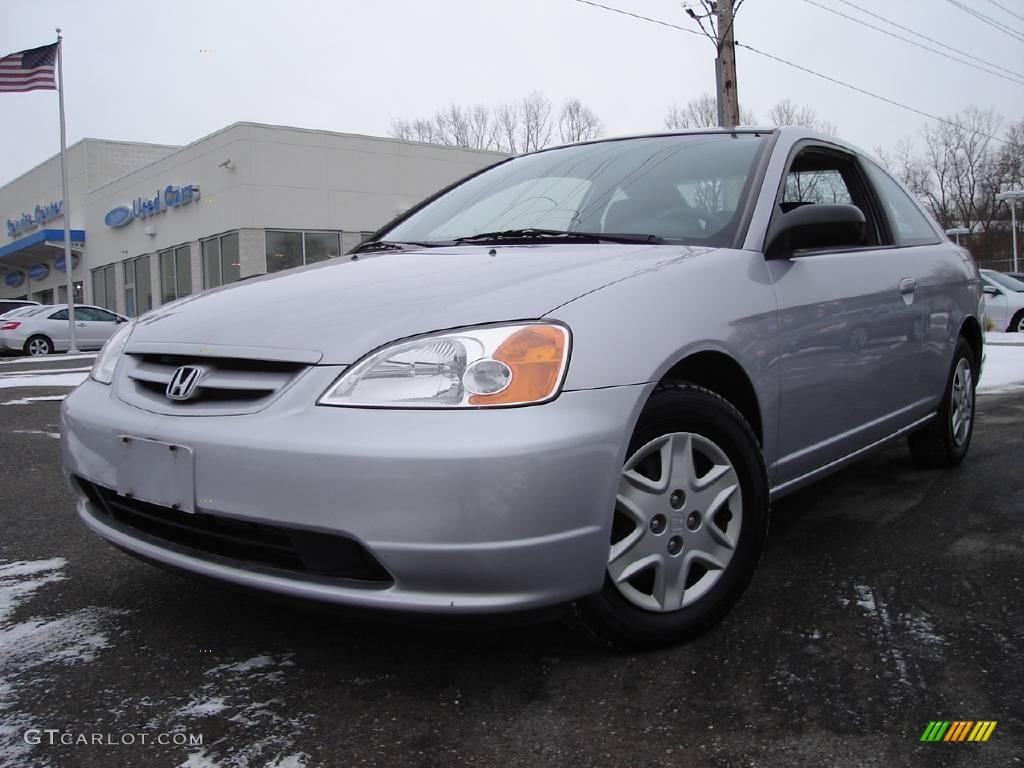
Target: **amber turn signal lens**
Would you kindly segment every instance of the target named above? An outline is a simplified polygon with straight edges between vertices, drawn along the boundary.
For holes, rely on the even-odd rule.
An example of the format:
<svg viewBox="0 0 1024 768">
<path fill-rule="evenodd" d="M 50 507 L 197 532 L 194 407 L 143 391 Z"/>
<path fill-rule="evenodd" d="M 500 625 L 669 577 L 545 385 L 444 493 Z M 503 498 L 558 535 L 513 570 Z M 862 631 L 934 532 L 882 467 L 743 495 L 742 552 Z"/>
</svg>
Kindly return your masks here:
<svg viewBox="0 0 1024 768">
<path fill-rule="evenodd" d="M 469 405 L 495 405 L 529 403 L 546 399 L 554 393 L 558 385 L 565 357 L 567 332 L 558 326 L 548 325 L 530 325 L 516 332 L 500 344 L 491 357 L 508 365 L 512 372 L 510 385 L 498 393 L 491 395 L 472 395 L 469 399 Z"/>
</svg>

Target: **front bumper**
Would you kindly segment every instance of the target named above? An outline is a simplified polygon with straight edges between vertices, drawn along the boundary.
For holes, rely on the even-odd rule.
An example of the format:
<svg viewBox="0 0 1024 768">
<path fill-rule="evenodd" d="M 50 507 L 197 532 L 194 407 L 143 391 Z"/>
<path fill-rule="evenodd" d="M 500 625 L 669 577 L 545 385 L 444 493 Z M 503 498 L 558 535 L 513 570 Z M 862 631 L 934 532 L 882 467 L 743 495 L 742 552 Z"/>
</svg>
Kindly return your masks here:
<svg viewBox="0 0 1024 768">
<path fill-rule="evenodd" d="M 105 488 L 119 488 L 118 447 L 123 434 L 189 446 L 193 452 L 196 511 L 218 517 L 343 536 L 360 544 L 394 579 L 384 588 L 258 567 L 172 546 L 113 524 L 77 484 L 79 516 L 91 530 L 124 550 L 172 568 L 280 594 L 372 608 L 459 613 L 524 610 L 568 601 L 599 590 L 604 577 L 616 487 L 629 436 L 650 387 L 645 385 L 570 392 L 543 406 L 467 411 L 410 411 L 316 407 L 313 402 L 338 373 L 326 366 L 307 375 L 281 399 L 258 413 L 239 416 L 170 416 L 152 413 L 119 401 L 111 387 L 87 379 L 62 405 L 62 449 L 66 471 Z"/>
</svg>

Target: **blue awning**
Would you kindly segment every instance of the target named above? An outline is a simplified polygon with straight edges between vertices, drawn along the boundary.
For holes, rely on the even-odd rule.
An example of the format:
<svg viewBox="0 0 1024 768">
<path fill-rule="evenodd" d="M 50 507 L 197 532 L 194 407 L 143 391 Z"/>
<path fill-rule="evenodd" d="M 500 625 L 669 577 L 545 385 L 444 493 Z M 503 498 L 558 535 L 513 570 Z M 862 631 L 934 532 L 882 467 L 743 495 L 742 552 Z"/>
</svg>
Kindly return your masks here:
<svg viewBox="0 0 1024 768">
<path fill-rule="evenodd" d="M 51 258 L 60 254 L 52 252 L 55 247 L 63 248 L 64 234 L 64 229 L 43 229 L 0 247 L 0 259 L 5 259 L 6 264 L 12 266 L 24 266 L 30 261 L 42 258 Z M 86 231 L 72 229 L 70 233 L 71 245 L 76 250 L 83 250 L 86 238 Z M 16 257 L 9 260 L 10 255 Z"/>
</svg>

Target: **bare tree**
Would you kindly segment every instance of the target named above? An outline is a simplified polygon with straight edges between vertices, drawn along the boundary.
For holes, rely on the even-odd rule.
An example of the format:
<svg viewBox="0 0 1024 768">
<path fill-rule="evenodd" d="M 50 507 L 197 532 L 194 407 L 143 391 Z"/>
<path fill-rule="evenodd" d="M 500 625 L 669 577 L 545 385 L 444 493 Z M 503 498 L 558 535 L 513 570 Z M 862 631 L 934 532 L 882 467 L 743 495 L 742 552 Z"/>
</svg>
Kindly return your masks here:
<svg viewBox="0 0 1024 768">
<path fill-rule="evenodd" d="M 576 98 L 570 98 L 563 105 L 559 113 L 558 126 L 559 138 L 562 143 L 571 143 L 590 140 L 597 138 L 601 135 L 602 129 L 601 122 L 595 113 Z"/>
<path fill-rule="evenodd" d="M 503 103 L 498 106 L 495 113 L 495 124 L 496 146 L 501 151 L 516 155 L 521 152 L 519 129 L 520 119 L 520 112 L 518 103 Z"/>
<path fill-rule="evenodd" d="M 674 104 L 670 106 L 665 118 L 666 129 L 677 130 L 718 127 L 717 103 L 716 98 L 713 94 L 705 92 L 682 105 Z M 755 125 L 756 117 L 749 111 L 741 110 L 741 123 L 745 125 Z"/>
<path fill-rule="evenodd" d="M 545 95 L 538 91 L 534 91 L 522 100 L 520 104 L 522 152 L 531 152 L 541 149 L 549 145 L 553 135 L 554 127 L 552 117 L 552 106 L 550 101 Z"/>
<path fill-rule="evenodd" d="M 821 132 L 830 135 L 836 135 L 837 131 L 836 125 L 819 117 L 815 109 L 809 106 L 798 106 L 788 98 L 784 98 L 773 106 L 769 112 L 769 121 L 774 126 L 800 126 Z"/>
<path fill-rule="evenodd" d="M 1009 209 L 994 199 L 997 193 L 1024 185 L 1024 120 L 1009 124 L 999 139 L 1002 120 L 994 111 L 971 107 L 938 123 L 926 125 L 921 132 L 922 145 L 920 149 L 909 139 L 900 140 L 893 152 L 880 151 L 879 156 L 888 167 L 925 205 L 942 228 L 965 227 L 973 232 L 967 243 L 978 261 L 1005 260 L 1009 255 Z"/>
<path fill-rule="evenodd" d="M 478 149 L 490 149 L 516 154 L 534 151 L 549 146 L 556 132 L 564 143 L 595 138 L 601 134 L 601 124 L 596 114 L 577 99 L 569 99 L 560 110 L 556 120 L 551 102 L 541 91 L 535 91 L 517 101 L 503 103 L 494 108 L 481 104 L 465 107 L 453 103 L 438 111 L 432 119 L 414 119 L 396 118 L 391 121 L 388 134 L 395 138 Z"/>
</svg>

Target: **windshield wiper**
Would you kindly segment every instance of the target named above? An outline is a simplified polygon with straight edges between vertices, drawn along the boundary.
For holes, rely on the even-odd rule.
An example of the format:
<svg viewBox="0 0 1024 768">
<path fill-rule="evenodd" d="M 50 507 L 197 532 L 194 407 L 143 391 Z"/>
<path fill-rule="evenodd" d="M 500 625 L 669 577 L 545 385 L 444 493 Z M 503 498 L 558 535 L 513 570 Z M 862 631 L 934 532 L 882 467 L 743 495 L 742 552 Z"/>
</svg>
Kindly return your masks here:
<svg viewBox="0 0 1024 768">
<path fill-rule="evenodd" d="M 456 244 L 486 242 L 501 242 L 531 240 L 535 241 L 554 240 L 574 241 L 595 243 L 602 242 L 627 243 L 657 243 L 661 240 L 657 235 L 639 234 L 593 233 L 574 231 L 567 231 L 537 228 L 522 228 L 482 233 L 453 239 Z"/>
<path fill-rule="evenodd" d="M 402 241 L 373 240 L 362 243 L 350 252 L 351 256 L 366 252 L 383 251 L 401 251 L 413 248 L 430 247 L 435 247 L 442 244 L 440 243 L 406 242 Z"/>
</svg>

